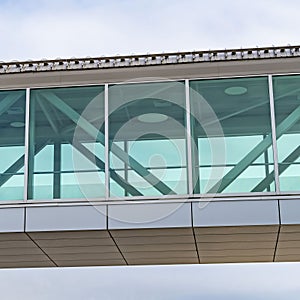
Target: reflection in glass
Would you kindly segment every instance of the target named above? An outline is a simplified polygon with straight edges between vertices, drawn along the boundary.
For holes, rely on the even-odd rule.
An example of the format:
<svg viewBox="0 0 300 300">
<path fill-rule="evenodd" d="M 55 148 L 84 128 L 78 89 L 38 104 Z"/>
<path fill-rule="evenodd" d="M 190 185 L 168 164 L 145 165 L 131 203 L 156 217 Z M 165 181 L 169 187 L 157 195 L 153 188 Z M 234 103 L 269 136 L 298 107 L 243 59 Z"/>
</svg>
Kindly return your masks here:
<svg viewBox="0 0 300 300">
<path fill-rule="evenodd" d="M 274 180 L 270 113 L 269 108 L 268 82 L 266 77 L 260 78 L 244 78 L 213 80 L 199 80 L 190 82 L 192 133 L 192 141 L 194 168 L 194 193 L 232 193 L 251 192 L 274 191 Z"/>
<path fill-rule="evenodd" d="M 173 194 L 187 194 L 187 175 L 185 125 L 185 88 L 183 83 L 177 82 L 164 82 L 162 83 L 150 83 L 115 85 L 109 87 L 109 129 L 110 151 L 110 188 L 111 196 L 153 196 Z"/>
<path fill-rule="evenodd" d="M 273 78 L 274 97 L 275 105 L 276 129 L 278 154 L 280 189 L 282 191 L 300 191 L 300 76 L 277 76 Z"/>
<path fill-rule="evenodd" d="M 104 161 L 104 98 L 102 86 L 60 88 L 46 89 L 36 89 L 31 91 L 30 112 L 30 138 L 28 176 L 28 199 L 35 199 L 96 198 L 105 196 L 104 175 L 105 168 Z"/>
<path fill-rule="evenodd" d="M 0 127 L 0 158 L 1 156 L 0 165 L 0 200 L 23 200 L 24 196 L 24 148 L 25 126 L 25 90 L 18 90 L 14 91 L 0 91 L 0 114 L 1 118 Z"/>
</svg>

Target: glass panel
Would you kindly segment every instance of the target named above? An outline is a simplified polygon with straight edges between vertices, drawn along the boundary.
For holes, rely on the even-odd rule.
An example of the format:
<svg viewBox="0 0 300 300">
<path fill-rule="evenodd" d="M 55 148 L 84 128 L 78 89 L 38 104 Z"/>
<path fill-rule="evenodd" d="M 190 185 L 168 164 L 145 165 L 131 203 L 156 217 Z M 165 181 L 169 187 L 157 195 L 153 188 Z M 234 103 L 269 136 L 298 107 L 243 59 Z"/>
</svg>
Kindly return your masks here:
<svg viewBox="0 0 300 300">
<path fill-rule="evenodd" d="M 0 158 L 1 156 L 0 165 L 0 200 L 23 200 L 24 196 L 24 151 L 25 123 L 25 104 L 26 94 L 25 89 L 21 91 L 0 91 Z"/>
<path fill-rule="evenodd" d="M 199 80 L 190 82 L 191 114 L 193 161 L 194 189 L 194 193 L 234 193 L 251 192 L 274 191 L 274 181 L 271 128 L 269 105 L 268 82 L 267 77 L 261 78 L 243 78 L 212 80 Z"/>
<path fill-rule="evenodd" d="M 296 76 L 279 76 L 273 78 L 273 82 L 275 106 L 275 110 L 277 133 L 278 160 L 279 164 L 279 173 L 280 187 L 281 191 L 300 191 L 300 75 Z"/>
<path fill-rule="evenodd" d="M 104 158 L 104 86 L 91 86 L 89 87 L 79 87 L 44 89 L 36 89 L 31 91 L 30 123 L 30 135 L 28 189 L 28 199 L 34 199 L 96 198 L 105 196 L 104 171 L 105 171 Z"/>
<path fill-rule="evenodd" d="M 61 198 L 94 198 L 99 197 L 99 182 L 104 185 L 105 176 L 103 171 L 98 173 L 92 172 L 82 172 L 61 174 L 61 178 L 62 182 L 61 187 Z M 80 181 L 80 184 L 77 183 Z"/>
<path fill-rule="evenodd" d="M 187 194 L 186 138 L 185 111 L 185 87 L 183 82 L 164 82 L 160 83 L 129 84 L 109 86 L 109 111 L 110 167 L 110 193 L 112 197 L 119 196 L 153 196 L 173 194 Z"/>
</svg>

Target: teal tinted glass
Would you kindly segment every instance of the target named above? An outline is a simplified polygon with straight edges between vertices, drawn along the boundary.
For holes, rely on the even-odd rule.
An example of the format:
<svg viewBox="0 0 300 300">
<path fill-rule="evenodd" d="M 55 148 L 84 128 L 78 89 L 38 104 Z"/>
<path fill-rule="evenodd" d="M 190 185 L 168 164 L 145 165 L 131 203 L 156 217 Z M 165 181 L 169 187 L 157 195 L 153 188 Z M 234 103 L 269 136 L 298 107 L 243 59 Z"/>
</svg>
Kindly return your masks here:
<svg viewBox="0 0 300 300">
<path fill-rule="evenodd" d="M 283 76 L 273 77 L 274 98 L 275 104 L 276 127 L 277 143 L 278 151 L 279 173 L 280 187 L 281 191 L 300 191 L 300 75 L 296 76 Z"/>
<path fill-rule="evenodd" d="M 24 148 L 25 126 L 25 103 L 26 93 L 24 90 L 20 91 L 0 91 L 0 154 L 1 158 L 0 163 L 0 200 L 23 200 L 24 196 Z"/>
<path fill-rule="evenodd" d="M 79 87 L 44 89 L 31 90 L 30 115 L 30 134 L 28 188 L 28 199 L 35 199 L 93 198 L 103 197 L 105 193 L 104 174 L 105 169 L 104 158 L 104 86 L 92 86 L 88 87 Z"/>
<path fill-rule="evenodd" d="M 187 194 L 187 165 L 186 161 L 185 88 L 184 83 L 178 82 L 163 82 L 161 83 L 150 83 L 115 85 L 109 87 L 109 127 L 110 151 L 110 193 L 112 197 L 119 196 L 153 196 L 173 194 Z"/>
<path fill-rule="evenodd" d="M 194 193 L 234 193 L 251 192 L 274 191 L 274 174 L 271 131 L 270 110 L 267 78 L 243 78 L 190 81 L 191 115 L 193 160 Z"/>
</svg>

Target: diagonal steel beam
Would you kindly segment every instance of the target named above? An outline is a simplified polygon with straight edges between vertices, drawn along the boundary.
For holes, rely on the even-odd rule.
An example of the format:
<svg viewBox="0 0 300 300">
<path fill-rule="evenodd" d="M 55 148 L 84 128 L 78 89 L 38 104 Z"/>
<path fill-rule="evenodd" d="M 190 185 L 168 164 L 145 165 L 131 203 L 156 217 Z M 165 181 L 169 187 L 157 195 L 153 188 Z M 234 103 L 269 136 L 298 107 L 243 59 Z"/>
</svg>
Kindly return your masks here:
<svg viewBox="0 0 300 300">
<path fill-rule="evenodd" d="M 292 163 L 297 160 L 300 156 L 300 146 L 299 146 L 291 153 L 280 163 L 279 164 L 279 174 L 282 174 L 285 170 L 291 166 L 291 162 Z M 254 188 L 253 188 L 252 192 L 260 192 L 265 190 L 274 180 L 274 171 L 273 171 L 265 178 Z"/>
<path fill-rule="evenodd" d="M 90 151 L 80 143 L 79 142 L 75 142 L 69 141 L 69 143 L 73 146 L 80 152 L 88 159 L 92 162 L 96 162 L 96 165 L 100 168 L 104 169 L 104 162 L 98 158 L 94 156 L 92 152 Z M 144 195 L 142 194 L 136 189 L 130 185 L 120 176 L 114 171 L 111 171 L 111 175 L 112 179 L 116 181 L 119 185 L 125 189 L 131 194 L 135 196 L 140 196 Z M 45 115 L 51 126 L 56 133 L 58 133 L 58 130 L 53 119 L 52 118 L 51 114 L 49 111 L 48 102 L 42 102 L 40 99 L 39 103 L 41 108 L 45 114 Z M 22 158 L 19 159 L 21 160 L 17 163 L 15 167 L 19 166 L 22 167 L 21 163 L 23 162 Z M 63 130 L 63 133 L 68 131 L 70 128 L 70 126 Z M 73 124 L 71 129 L 75 129 Z M 38 150 L 40 151 L 42 148 Z"/>
<path fill-rule="evenodd" d="M 19 171 L 24 165 L 24 161 L 25 155 L 22 155 L 21 157 L 16 160 L 13 164 L 0 175 L 0 187 L 4 185 L 9 179 L 15 175 L 16 175 L 15 173 Z M 43 143 L 41 143 L 35 146 L 35 155 L 39 153 L 48 143 L 48 140 Z"/>
<path fill-rule="evenodd" d="M 232 169 L 207 192 L 209 193 L 222 192 L 226 188 L 245 170 L 261 155 L 272 145 L 272 137 L 270 133 L 269 135 L 258 144 Z M 277 126 L 276 131 L 276 136 L 277 140 L 280 137 L 299 121 L 300 117 L 300 106 L 296 109 Z"/>
<path fill-rule="evenodd" d="M 13 163 L 4 173 L 0 175 L 0 187 L 6 183 L 10 178 L 14 176 L 16 172 L 20 170 L 24 165 L 24 155 L 23 155 Z M 82 143 L 69 141 L 72 145 L 88 159 L 92 162 L 96 162 L 97 167 L 104 170 L 104 162 L 97 157 L 94 156 L 94 154 L 81 144 Z M 128 191 L 131 195 L 136 196 L 142 196 L 143 194 L 141 193 L 127 182 L 119 175 L 115 171 L 111 170 L 111 178 L 115 181 L 122 187 Z M 43 143 L 39 144 L 35 146 L 35 155 L 39 153 L 48 143 L 51 140 L 48 140 Z M 54 124 L 50 114 L 45 114 L 45 115 L 49 122 L 51 119 L 50 126 L 52 123 Z M 43 106 L 44 102 L 41 106 L 43 111 L 48 109 L 47 105 Z M 69 127 L 62 132 L 68 131 Z"/>
<path fill-rule="evenodd" d="M 8 168 L 0 175 L 0 187 L 4 185 L 14 174 L 24 166 L 24 159 L 25 155 L 23 155 L 18 159 Z M 15 103 L 24 95 L 24 92 L 15 92 L 13 93 L 8 95 L 3 99 L 1 100 L 0 105 L 0 116 L 4 113 Z"/>
<path fill-rule="evenodd" d="M 0 105 L 0 116 L 8 110 L 12 105 L 18 101 L 20 97 L 24 95 L 24 93 L 22 92 L 15 92 L 13 93 L 8 95 L 3 99 L 1 100 Z"/>
<path fill-rule="evenodd" d="M 83 146 L 80 142 L 73 140 L 74 141 L 69 141 L 71 145 L 75 148 L 89 160 L 93 163 L 99 168 L 104 170 L 105 168 L 105 163 L 100 159 L 93 154 L 90 150 Z M 110 170 L 110 175 L 112 179 L 116 182 L 129 193 L 133 196 L 142 196 L 143 194 L 141 193 L 126 181 L 119 175 L 114 170 Z"/>
<path fill-rule="evenodd" d="M 77 142 L 74 138 L 73 142 L 69 140 L 68 142 L 74 147 L 83 155 L 89 160 L 93 163 L 95 163 L 97 167 L 104 170 L 105 168 L 105 163 L 97 157 L 89 150 L 85 147 L 78 141 Z M 141 193 L 131 185 L 118 174 L 114 170 L 110 170 L 111 178 L 116 182 L 129 193 L 134 196 L 143 196 L 143 194 Z M 49 102 L 43 101 L 40 100 L 42 99 L 38 99 L 39 104 L 49 123 L 56 134 L 59 134 L 58 129 L 53 118 L 50 111 Z M 76 125 L 72 125 L 73 130 L 74 129 Z M 54 186 L 59 186 L 59 184 L 54 184 Z M 68 128 L 64 130 L 65 131 L 69 130 L 68 129 Z M 59 197 L 54 197 L 57 198 Z"/>
<path fill-rule="evenodd" d="M 44 92 L 43 95 L 49 102 L 73 121 L 76 125 L 80 127 L 88 134 L 94 139 L 99 142 L 104 146 L 105 144 L 105 138 L 103 133 L 101 132 L 88 121 L 77 113 L 77 112 L 68 105 L 57 96 L 55 94 L 48 92 Z M 160 179 L 153 175 L 150 171 L 145 168 L 138 162 L 121 149 L 120 147 L 114 144 L 111 149 L 112 153 L 125 163 L 130 165 L 132 169 L 155 188 L 164 195 L 171 194 L 177 194 L 164 183 L 160 181 Z"/>
<path fill-rule="evenodd" d="M 58 135 L 59 133 L 59 131 L 56 124 L 55 123 L 51 115 L 48 105 L 47 105 L 48 103 L 44 101 L 41 101 L 40 97 L 37 102 L 38 102 L 45 116 L 54 132 Z"/>
</svg>

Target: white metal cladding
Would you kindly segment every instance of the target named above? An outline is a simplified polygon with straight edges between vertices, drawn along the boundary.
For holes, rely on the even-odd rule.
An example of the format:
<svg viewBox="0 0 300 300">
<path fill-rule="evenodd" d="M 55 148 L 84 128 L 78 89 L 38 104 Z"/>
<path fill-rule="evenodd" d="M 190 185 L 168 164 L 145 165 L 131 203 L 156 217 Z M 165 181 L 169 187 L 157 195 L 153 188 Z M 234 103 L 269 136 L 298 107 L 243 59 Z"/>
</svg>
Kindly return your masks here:
<svg viewBox="0 0 300 300">
<path fill-rule="evenodd" d="M 165 218 L 147 222 L 149 218 L 149 207 L 156 217 L 164 205 L 166 210 L 173 210 L 172 205 L 167 203 L 147 204 L 132 203 L 124 207 L 120 205 L 104 205 L 99 207 L 66 205 L 62 206 L 1 209 L 0 236 L 0 268 L 90 266 L 113 265 L 209 263 L 299 261 L 300 234 L 299 215 L 295 213 L 299 205 L 298 201 L 290 200 L 281 202 L 283 220 L 281 225 L 279 214 L 279 208 L 277 199 L 269 201 L 248 201 L 214 202 L 206 205 L 197 201 L 193 203 L 184 203 L 172 214 Z M 116 216 L 129 220 L 134 213 L 139 213 L 139 221 L 146 221 L 135 223 L 124 223 L 115 219 Z M 108 212 L 107 219 L 105 215 L 106 207 Z"/>
</svg>

